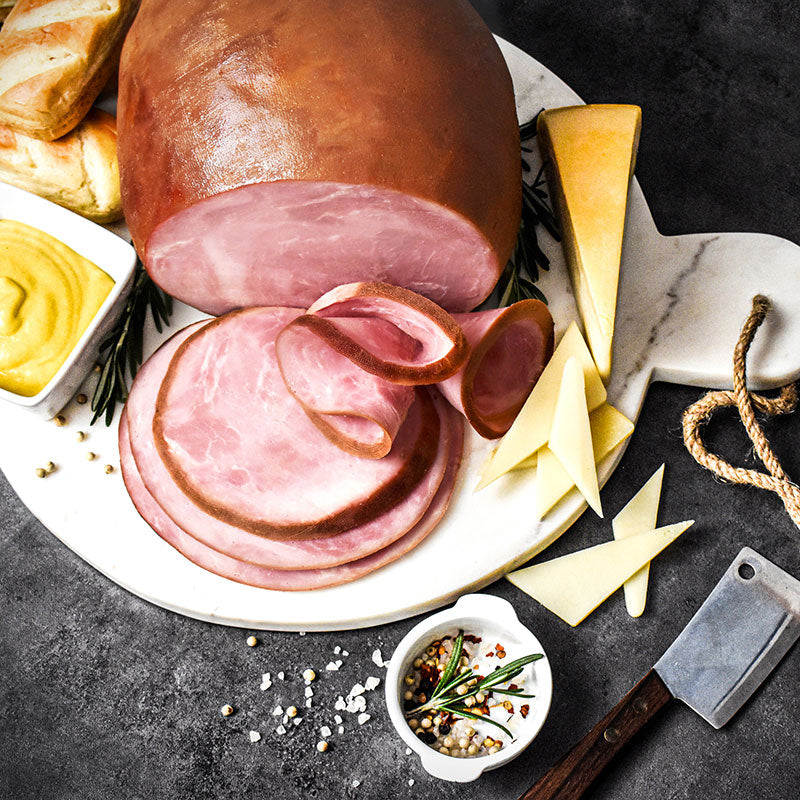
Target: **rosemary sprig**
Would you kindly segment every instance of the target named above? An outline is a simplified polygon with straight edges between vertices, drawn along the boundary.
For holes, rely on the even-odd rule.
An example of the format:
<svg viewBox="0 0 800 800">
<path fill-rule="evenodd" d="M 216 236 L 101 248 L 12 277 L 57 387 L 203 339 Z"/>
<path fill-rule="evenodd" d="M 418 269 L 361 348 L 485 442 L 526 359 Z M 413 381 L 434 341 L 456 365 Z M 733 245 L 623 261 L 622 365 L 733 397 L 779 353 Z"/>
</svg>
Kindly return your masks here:
<svg viewBox="0 0 800 800">
<path fill-rule="evenodd" d="M 535 284 L 539 277 L 539 270 L 549 271 L 550 261 L 539 246 L 537 228 L 540 224 L 557 241 L 561 241 L 556 217 L 548 204 L 548 196 L 545 188 L 544 173 L 544 163 L 531 183 L 522 180 L 522 214 L 517 239 L 510 258 L 498 282 L 499 306 L 506 306 L 523 299 L 538 299 L 546 302 L 545 296 Z M 523 153 L 532 153 L 532 149 L 523 143 L 536 136 L 536 126 L 540 111 L 528 122 L 519 127 Z M 530 167 L 523 157 L 522 162 L 523 174 L 530 171 Z"/>
<path fill-rule="evenodd" d="M 100 344 L 100 358 L 106 357 L 92 399 L 91 407 L 94 413 L 90 424 L 94 424 L 104 413 L 106 426 L 111 424 L 117 403 L 124 403 L 128 396 L 127 372 L 132 380 L 142 362 L 144 326 L 149 308 L 157 332 L 162 333 L 162 326 L 166 326 L 172 313 L 172 298 L 157 287 L 139 261 L 136 268 L 133 287 L 120 317 L 105 340 Z"/>
<path fill-rule="evenodd" d="M 541 653 L 533 654 L 517 659 L 481 678 L 462 695 L 457 692 L 458 687 L 476 677 L 471 670 L 456 673 L 463 649 L 464 631 L 459 631 L 444 670 L 428 701 L 420 706 L 404 713 L 407 718 L 429 711 L 443 711 L 475 720 L 485 721 L 500 728 L 511 738 L 511 733 L 505 726 L 485 715 L 476 714 L 463 704 L 466 699 L 486 691 L 532 699 L 533 695 L 524 693 L 518 690 L 498 688 L 499 684 L 509 682 L 519 675 L 528 664 L 543 658 Z"/>
</svg>

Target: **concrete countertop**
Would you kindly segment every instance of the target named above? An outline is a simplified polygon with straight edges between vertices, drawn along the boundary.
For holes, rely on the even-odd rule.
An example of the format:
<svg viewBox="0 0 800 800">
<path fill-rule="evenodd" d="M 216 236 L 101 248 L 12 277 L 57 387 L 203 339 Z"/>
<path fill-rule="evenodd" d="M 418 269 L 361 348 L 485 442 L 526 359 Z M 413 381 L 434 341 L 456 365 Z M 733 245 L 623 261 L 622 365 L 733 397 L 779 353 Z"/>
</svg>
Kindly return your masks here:
<svg viewBox="0 0 800 800">
<path fill-rule="evenodd" d="M 751 546 L 800 577 L 800 536 L 775 495 L 719 482 L 693 462 L 681 443 L 680 412 L 702 394 L 699 390 L 658 384 L 651 388 L 627 454 L 604 491 L 604 506 L 612 517 L 662 461 L 667 464 L 660 520 L 697 519 L 697 525 L 662 556 L 652 570 L 648 609 L 638 621 L 629 618 L 618 595 L 573 630 L 503 580 L 486 590 L 509 599 L 546 648 L 554 670 L 555 692 L 549 719 L 536 743 L 514 763 L 463 787 L 429 779 L 390 726 L 380 688 L 368 695 L 369 721 L 361 727 L 346 713 L 342 735 L 333 723 L 335 698 L 369 676 L 384 677 L 370 656 L 379 647 L 386 659 L 414 620 L 362 631 L 311 635 L 259 633 L 256 648 L 246 646 L 247 631 L 204 624 L 154 607 L 120 589 L 75 556 L 37 522 L 0 477 L 0 797 L 12 800 L 104 800 L 262 797 L 279 790 L 283 798 L 516 798 L 604 714 L 643 675 L 687 622 L 743 544 Z M 800 10 L 795 3 L 681 0 L 665 5 L 633 0 L 601 0 L 591 3 L 508 0 L 472 0 L 494 31 L 538 58 L 589 102 L 631 102 L 643 106 L 643 130 L 636 172 L 659 228 L 665 234 L 711 231 L 763 231 L 800 242 Z M 800 760 L 796 756 L 800 711 L 800 649 L 794 648 L 744 709 L 718 732 L 678 702 L 667 707 L 586 796 L 596 800 L 686 799 L 727 800 L 732 796 L 795 800 L 800 793 Z M 710 446 L 739 465 L 758 466 L 735 414 L 723 411 L 707 429 Z M 768 421 L 766 430 L 790 475 L 800 476 L 800 416 Z M 605 540 L 608 530 L 589 512 L 545 554 L 545 559 Z M 302 723 L 283 736 L 275 735 L 274 706 L 301 705 Z M 316 669 L 313 707 L 304 708 L 302 670 Z M 334 729 L 328 753 L 315 751 L 322 724 Z M 262 673 L 271 672 L 273 684 L 266 692 L 259 689 Z M 237 713 L 224 720 L 218 710 L 227 702 Z M 340 671 L 327 672 L 324 665 L 341 657 Z M 251 745 L 249 730 L 260 730 L 263 740 Z"/>
</svg>

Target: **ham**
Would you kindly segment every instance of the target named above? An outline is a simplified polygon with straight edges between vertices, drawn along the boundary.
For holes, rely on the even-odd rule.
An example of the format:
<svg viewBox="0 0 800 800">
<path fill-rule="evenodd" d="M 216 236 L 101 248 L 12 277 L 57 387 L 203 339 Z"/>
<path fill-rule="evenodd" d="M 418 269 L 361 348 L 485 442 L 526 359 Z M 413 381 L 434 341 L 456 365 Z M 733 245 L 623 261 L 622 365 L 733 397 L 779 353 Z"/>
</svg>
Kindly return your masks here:
<svg viewBox="0 0 800 800">
<path fill-rule="evenodd" d="M 388 453 L 414 397 L 409 385 L 434 383 L 456 372 L 467 358 L 467 342 L 461 328 L 447 312 L 422 296 L 400 288 L 373 282 L 342 286 L 328 293 L 312 305 L 308 313 L 291 321 L 278 335 L 276 349 L 279 366 L 288 390 L 303 407 L 309 417 L 329 439 L 347 452 L 367 458 L 382 458 Z"/>
<path fill-rule="evenodd" d="M 454 489 L 462 452 L 463 426 L 451 408 L 444 412 L 450 419 L 442 426 L 447 432 L 447 457 L 445 474 L 431 502 L 417 523 L 398 539 L 373 553 L 338 565 L 326 568 L 285 570 L 259 566 L 217 551 L 189 535 L 164 512 L 147 489 L 139 474 L 131 451 L 126 410 L 122 414 L 119 437 L 121 468 L 126 487 L 133 502 L 142 517 L 158 535 L 196 565 L 225 578 L 256 587 L 277 590 L 309 590 L 332 586 L 357 579 L 395 560 L 419 544 L 436 526 L 446 511 Z"/>
<path fill-rule="evenodd" d="M 184 493 L 156 451 L 153 434 L 154 407 L 160 387 L 174 355 L 184 341 L 207 324 L 203 321 L 180 331 L 161 347 L 145 364 L 137 375 L 126 406 L 132 451 L 142 479 L 160 507 L 188 534 L 209 547 L 257 565 L 285 569 L 300 569 L 328 567 L 362 557 L 386 546 L 404 534 L 419 521 L 442 479 L 446 462 L 445 441 L 436 441 L 436 457 L 421 480 L 403 501 L 381 514 L 377 514 L 363 524 L 334 536 L 278 541 L 238 527 L 207 513 Z M 432 400 L 440 420 L 451 419 L 443 413 L 450 406 L 435 393 Z M 332 448 L 338 454 L 332 470 L 341 470 L 356 459 Z M 295 471 L 293 475 L 303 492 L 297 503 L 302 507 L 305 496 L 310 495 L 302 473 Z M 327 442 L 310 426 L 304 431 L 313 434 L 312 441 Z"/>
<path fill-rule="evenodd" d="M 491 292 L 512 250 L 521 217 L 521 171 L 518 129 L 511 78 L 492 34 L 466 0 L 353 0 L 345 4 L 314 0 L 170 0 L 144 0 L 124 44 L 120 67 L 118 142 L 123 209 L 136 247 L 153 279 L 170 294 L 211 314 L 255 305 L 308 306 L 324 292 L 347 282 L 373 279 L 413 289 L 451 311 L 470 311 Z"/>
<path fill-rule="evenodd" d="M 497 438 L 503 435 L 510 427 L 553 353 L 554 330 L 552 317 L 545 304 L 540 301 L 531 299 L 518 302 L 506 308 L 455 315 L 465 334 L 471 350 L 466 363 L 455 375 L 439 384 L 439 389 L 452 404 L 463 413 L 476 431 L 485 438 Z"/>
</svg>

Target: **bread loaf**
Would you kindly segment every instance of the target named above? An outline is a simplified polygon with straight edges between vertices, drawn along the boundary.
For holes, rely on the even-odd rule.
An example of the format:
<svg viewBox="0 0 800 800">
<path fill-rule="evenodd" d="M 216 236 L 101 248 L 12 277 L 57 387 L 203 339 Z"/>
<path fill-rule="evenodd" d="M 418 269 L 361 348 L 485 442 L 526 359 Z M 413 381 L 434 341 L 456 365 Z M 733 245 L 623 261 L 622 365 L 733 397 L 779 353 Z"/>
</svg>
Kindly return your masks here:
<svg viewBox="0 0 800 800">
<path fill-rule="evenodd" d="M 67 135 L 55 141 L 46 142 L 17 133 L 7 128 L 0 128 L 0 180 L 39 195 L 97 222 L 105 223 L 117 220 L 122 216 L 116 149 L 116 121 L 111 115 L 93 108 L 83 121 Z"/>
<path fill-rule="evenodd" d="M 18 0 L 0 31 L 0 124 L 26 135 L 45 140 L 53 140 L 67 133 L 81 121 L 115 67 L 122 41 L 138 7 L 138 0 Z"/>
</svg>

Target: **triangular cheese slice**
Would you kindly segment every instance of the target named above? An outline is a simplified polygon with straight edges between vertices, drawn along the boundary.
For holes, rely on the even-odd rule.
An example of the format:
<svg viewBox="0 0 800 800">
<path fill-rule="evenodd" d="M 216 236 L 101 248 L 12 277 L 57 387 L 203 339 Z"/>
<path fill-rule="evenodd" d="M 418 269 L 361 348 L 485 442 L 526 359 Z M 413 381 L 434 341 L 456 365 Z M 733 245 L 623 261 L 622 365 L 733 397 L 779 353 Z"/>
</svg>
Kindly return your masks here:
<svg viewBox="0 0 800 800">
<path fill-rule="evenodd" d="M 665 466 L 662 465 L 611 522 L 615 539 L 620 539 L 656 528 L 661 490 Z M 649 576 L 649 562 L 624 583 L 624 590 L 626 607 L 631 617 L 640 617 L 645 608 Z"/>
<path fill-rule="evenodd" d="M 508 574 L 507 579 L 572 626 L 576 626 L 627 580 L 692 525 L 693 521 L 689 520 L 588 548 Z"/>
<path fill-rule="evenodd" d="M 599 491 L 586 398 L 583 370 L 579 361 L 573 357 L 568 360 L 564 367 L 562 379 L 548 444 L 548 448 L 557 458 L 588 503 L 599 516 L 603 517 Z M 540 454 L 540 466 L 543 455 L 546 451 Z"/>
<path fill-rule="evenodd" d="M 504 436 L 481 472 L 481 478 L 476 490 L 480 490 L 513 468 L 523 460 L 534 453 L 547 443 L 551 431 L 553 417 L 560 389 L 564 365 L 570 357 L 577 358 L 583 369 L 586 392 L 586 404 L 590 411 L 601 405 L 606 399 L 606 390 L 577 325 L 573 322 L 563 336 L 559 344 L 508 432 Z"/>
<path fill-rule="evenodd" d="M 606 382 L 610 375 L 619 273 L 629 182 L 634 169 L 641 123 L 641 108 L 633 105 L 585 105 L 545 110 L 538 117 L 537 136 L 545 161 L 549 163 L 550 189 L 555 198 L 563 236 L 563 246 L 579 312 L 583 321 L 589 347 L 602 377 Z"/>
<path fill-rule="evenodd" d="M 546 446 L 518 466 L 536 466 L 536 510 L 538 519 L 542 519 L 547 512 L 573 488 L 575 484 L 569 474 Z M 610 404 L 605 403 L 592 412 L 589 417 L 595 466 L 599 463 L 633 432 L 634 424 Z M 538 459 L 541 454 L 545 454 L 545 459 Z"/>
</svg>

